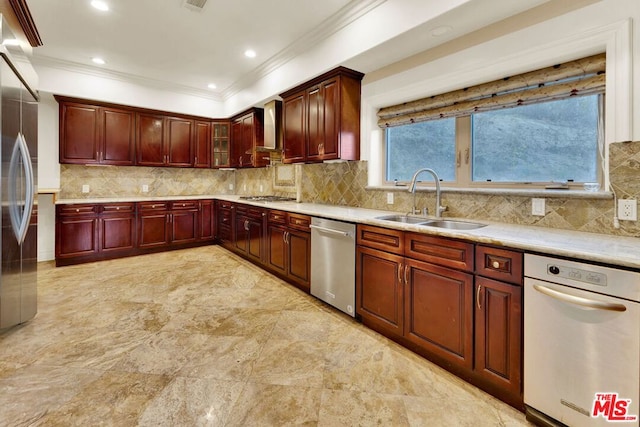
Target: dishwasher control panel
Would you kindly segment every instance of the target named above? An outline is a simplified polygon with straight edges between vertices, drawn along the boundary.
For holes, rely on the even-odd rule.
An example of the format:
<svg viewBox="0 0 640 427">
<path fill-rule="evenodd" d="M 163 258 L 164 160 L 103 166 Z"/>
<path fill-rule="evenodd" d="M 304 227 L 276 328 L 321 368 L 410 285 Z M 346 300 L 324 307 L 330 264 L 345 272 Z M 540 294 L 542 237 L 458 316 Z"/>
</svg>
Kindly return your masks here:
<svg viewBox="0 0 640 427">
<path fill-rule="evenodd" d="M 607 285 L 607 275 L 603 273 L 593 271 L 579 268 L 571 267 L 555 263 L 547 264 L 547 272 L 551 277 L 548 279 L 552 281 L 559 277 L 569 279 L 594 285 L 606 287 Z"/>
</svg>

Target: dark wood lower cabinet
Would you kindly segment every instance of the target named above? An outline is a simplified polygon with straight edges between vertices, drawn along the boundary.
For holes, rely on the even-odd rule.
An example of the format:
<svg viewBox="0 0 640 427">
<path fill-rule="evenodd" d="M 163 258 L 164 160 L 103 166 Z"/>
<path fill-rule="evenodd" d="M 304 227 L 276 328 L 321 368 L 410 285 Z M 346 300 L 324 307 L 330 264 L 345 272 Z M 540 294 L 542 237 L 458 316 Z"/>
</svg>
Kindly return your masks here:
<svg viewBox="0 0 640 427">
<path fill-rule="evenodd" d="M 477 277 L 475 286 L 477 298 L 475 316 L 475 367 L 474 371 L 485 385 L 501 398 L 515 405 L 521 404 L 520 395 L 522 388 L 522 342 L 523 338 L 522 321 L 522 286 L 500 282 L 482 277 Z"/>
<path fill-rule="evenodd" d="M 367 324 L 393 335 L 402 336 L 404 328 L 404 307 L 403 266 L 404 258 L 401 256 L 366 247 L 358 246 L 356 256 L 357 312 Z"/>
<path fill-rule="evenodd" d="M 415 344 L 455 365 L 469 369 L 473 368 L 473 275 L 455 270 L 407 258 L 405 262 L 405 291 L 404 308 L 405 320 L 404 337 Z"/>
<path fill-rule="evenodd" d="M 474 274 L 474 247 L 472 243 L 404 232 L 404 243 L 399 239 L 398 231 L 363 225 L 358 225 L 356 284 L 357 315 L 363 323 L 440 365 L 466 380 L 519 409 L 523 410 L 522 387 L 522 300 L 521 274 L 522 254 L 502 249 L 478 246 L 478 251 L 487 259 L 476 267 L 479 273 L 503 278 L 507 283 Z"/>
<path fill-rule="evenodd" d="M 60 266 L 135 255 L 152 252 L 183 248 L 214 243 L 215 239 L 214 204 L 212 200 L 190 200 L 173 202 L 158 201 L 154 202 L 56 205 L 56 265 Z"/>
</svg>

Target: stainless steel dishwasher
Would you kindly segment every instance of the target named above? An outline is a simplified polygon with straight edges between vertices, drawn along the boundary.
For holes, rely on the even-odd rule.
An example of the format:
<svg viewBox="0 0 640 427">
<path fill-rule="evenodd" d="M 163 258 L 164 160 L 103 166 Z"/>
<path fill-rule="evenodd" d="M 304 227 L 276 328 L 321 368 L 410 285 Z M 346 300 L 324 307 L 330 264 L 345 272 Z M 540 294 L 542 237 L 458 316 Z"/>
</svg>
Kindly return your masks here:
<svg viewBox="0 0 640 427">
<path fill-rule="evenodd" d="M 310 290 L 311 294 L 355 318 L 355 232 L 356 228 L 355 224 L 313 217 L 311 223 L 311 277 Z"/>
</svg>

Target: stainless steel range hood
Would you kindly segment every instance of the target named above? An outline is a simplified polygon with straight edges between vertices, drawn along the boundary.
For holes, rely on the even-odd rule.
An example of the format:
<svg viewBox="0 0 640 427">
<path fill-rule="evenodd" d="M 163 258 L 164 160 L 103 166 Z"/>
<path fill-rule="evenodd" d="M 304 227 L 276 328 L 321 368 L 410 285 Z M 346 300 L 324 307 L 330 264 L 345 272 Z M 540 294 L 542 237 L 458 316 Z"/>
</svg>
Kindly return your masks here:
<svg viewBox="0 0 640 427">
<path fill-rule="evenodd" d="M 271 151 L 280 150 L 282 146 L 282 101 L 276 100 L 268 101 L 264 106 L 264 147 L 258 147 L 263 151 Z"/>
</svg>

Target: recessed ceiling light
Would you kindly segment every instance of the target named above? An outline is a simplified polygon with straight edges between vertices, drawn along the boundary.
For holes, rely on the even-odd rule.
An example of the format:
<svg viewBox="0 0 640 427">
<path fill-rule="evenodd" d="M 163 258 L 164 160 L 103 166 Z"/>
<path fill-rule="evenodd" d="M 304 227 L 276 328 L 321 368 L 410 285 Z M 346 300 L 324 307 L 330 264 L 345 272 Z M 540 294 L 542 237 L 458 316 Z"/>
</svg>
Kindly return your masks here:
<svg viewBox="0 0 640 427">
<path fill-rule="evenodd" d="M 212 83 L 210 83 L 206 86 L 210 89 L 215 89 L 217 88 L 216 84 Z"/>
<path fill-rule="evenodd" d="M 434 37 L 438 37 L 448 33 L 453 29 L 451 26 L 446 25 L 444 26 L 440 26 L 435 28 L 431 31 L 431 35 Z"/>
<path fill-rule="evenodd" d="M 105 60 L 99 57 L 93 57 L 92 60 L 95 64 L 102 65 L 103 65 L 107 62 Z"/>
<path fill-rule="evenodd" d="M 256 52 L 254 50 L 250 49 L 249 49 L 244 52 L 244 55 L 249 58 L 255 58 L 256 56 Z"/>
<path fill-rule="evenodd" d="M 92 0 L 91 3 L 92 6 L 97 9 L 101 11 L 107 11 L 109 10 L 109 6 L 108 5 L 105 1 L 97 0 Z"/>
</svg>

